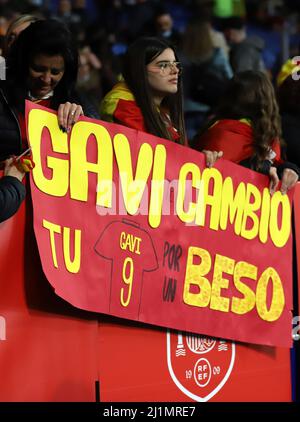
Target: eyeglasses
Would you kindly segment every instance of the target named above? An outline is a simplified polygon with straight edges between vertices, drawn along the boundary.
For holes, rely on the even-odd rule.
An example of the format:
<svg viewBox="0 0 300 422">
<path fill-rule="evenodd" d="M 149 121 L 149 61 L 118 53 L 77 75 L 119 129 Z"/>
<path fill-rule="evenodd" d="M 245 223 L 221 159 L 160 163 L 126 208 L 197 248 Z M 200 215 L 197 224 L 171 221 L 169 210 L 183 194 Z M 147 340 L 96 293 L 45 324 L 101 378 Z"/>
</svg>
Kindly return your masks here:
<svg viewBox="0 0 300 422">
<path fill-rule="evenodd" d="M 162 75 L 166 75 L 175 69 L 177 70 L 179 75 L 181 74 L 183 69 L 181 63 L 176 61 L 173 62 L 169 61 L 163 61 L 159 62 L 152 66 L 159 70 Z"/>
</svg>

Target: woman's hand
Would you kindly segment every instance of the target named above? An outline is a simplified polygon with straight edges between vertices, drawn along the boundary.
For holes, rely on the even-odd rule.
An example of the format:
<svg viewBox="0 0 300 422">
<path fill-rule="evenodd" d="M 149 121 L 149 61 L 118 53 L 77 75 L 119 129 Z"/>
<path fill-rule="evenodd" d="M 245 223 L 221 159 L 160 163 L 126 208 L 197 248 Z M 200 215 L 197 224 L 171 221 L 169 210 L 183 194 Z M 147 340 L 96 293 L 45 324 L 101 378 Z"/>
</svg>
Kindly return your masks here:
<svg viewBox="0 0 300 422">
<path fill-rule="evenodd" d="M 279 178 L 278 176 L 276 167 L 271 166 L 269 172 L 270 181 L 269 188 L 270 195 L 273 195 L 276 190 L 279 183 Z"/>
<path fill-rule="evenodd" d="M 200 151 L 204 154 L 205 154 L 206 163 L 207 167 L 211 168 L 215 163 L 217 160 L 223 156 L 223 152 L 221 151 L 215 151 L 204 150 Z"/>
<path fill-rule="evenodd" d="M 292 189 L 296 184 L 297 183 L 299 178 L 297 173 L 293 170 L 289 168 L 285 168 L 283 171 L 282 177 L 281 182 L 282 180 L 281 188 L 280 190 L 282 194 L 286 194 L 288 190 Z"/>
<path fill-rule="evenodd" d="M 83 115 L 83 111 L 82 106 L 74 103 L 67 102 L 59 105 L 58 112 L 58 122 L 60 127 L 64 130 L 68 132 L 70 131 L 73 124 L 77 122 L 78 118 L 82 115 Z"/>
</svg>

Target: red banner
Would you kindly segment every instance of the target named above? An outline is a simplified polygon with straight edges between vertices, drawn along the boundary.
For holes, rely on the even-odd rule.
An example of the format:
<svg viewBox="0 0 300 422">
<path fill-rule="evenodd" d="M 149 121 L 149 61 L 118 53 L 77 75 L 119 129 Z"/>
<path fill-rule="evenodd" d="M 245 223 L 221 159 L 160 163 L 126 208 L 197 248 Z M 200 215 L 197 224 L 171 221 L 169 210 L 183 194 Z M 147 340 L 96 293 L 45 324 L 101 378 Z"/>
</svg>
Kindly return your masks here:
<svg viewBox="0 0 300 422">
<path fill-rule="evenodd" d="M 277 191 L 271 198 L 268 191 L 268 178 L 221 159 L 211 170 L 205 167 L 203 155 L 192 150 L 149 135 L 120 126 L 83 118 L 74 125 L 69 135 L 58 129 L 56 114 L 28 102 L 27 107 L 28 136 L 36 166 L 32 175 L 32 193 L 34 208 L 34 226 L 44 272 L 57 294 L 77 307 L 162 326 L 229 339 L 269 345 L 291 346 L 292 275 L 291 260 L 291 198 Z"/>
<path fill-rule="evenodd" d="M 94 319 L 97 315 L 78 310 L 60 299 L 53 291 L 42 272 L 32 228 L 31 200 L 28 187 L 27 200 L 15 216 L 0 224 L 0 401 L 80 401 L 94 401 L 96 397 L 95 380 L 100 379 L 100 398 L 102 402 L 126 401 L 130 402 L 189 401 L 291 401 L 290 349 L 223 342 L 194 335 L 195 340 L 191 341 L 191 335 L 182 334 L 182 342 L 179 333 L 172 332 L 170 340 L 165 330 L 104 316 Z M 197 361 L 204 358 L 208 363 L 201 367 Z"/>
</svg>

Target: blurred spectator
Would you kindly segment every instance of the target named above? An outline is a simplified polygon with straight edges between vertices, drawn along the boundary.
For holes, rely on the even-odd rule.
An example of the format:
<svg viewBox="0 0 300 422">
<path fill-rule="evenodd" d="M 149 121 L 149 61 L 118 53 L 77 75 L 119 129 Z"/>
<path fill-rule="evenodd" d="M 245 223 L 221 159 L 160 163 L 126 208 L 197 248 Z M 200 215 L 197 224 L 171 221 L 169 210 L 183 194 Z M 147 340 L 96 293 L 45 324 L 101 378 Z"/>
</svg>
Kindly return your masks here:
<svg viewBox="0 0 300 422">
<path fill-rule="evenodd" d="M 56 18 L 68 25 L 72 23 L 79 23 L 80 21 L 80 16 L 72 12 L 72 5 L 71 0 L 58 0 L 57 13 Z"/>
<path fill-rule="evenodd" d="M 17 38 L 21 32 L 29 26 L 32 22 L 35 22 L 39 19 L 35 16 L 31 15 L 28 15 L 24 14 L 26 15 L 21 15 L 16 18 L 12 20 L 8 28 L 4 39 L 3 50 L 3 55 L 5 58 L 8 54 L 10 48 L 13 43 Z"/>
<path fill-rule="evenodd" d="M 78 92 L 83 94 L 93 103 L 95 107 L 99 108 L 102 97 L 102 88 L 101 83 L 100 70 L 102 67 L 102 63 L 92 51 L 88 45 L 86 45 L 79 50 L 79 70 L 78 75 L 77 86 Z"/>
<path fill-rule="evenodd" d="M 111 89 L 118 80 L 118 76 L 121 72 L 122 56 L 125 52 L 127 48 L 125 44 L 122 47 L 121 52 L 115 53 L 114 46 L 118 50 L 118 44 L 113 33 L 108 35 L 103 25 L 99 26 L 99 22 L 95 22 L 89 26 L 86 32 L 86 37 L 85 42 L 82 43 L 82 47 L 89 46 L 90 50 L 96 57 L 100 61 L 101 67 L 98 72 L 100 75 L 101 92 L 106 93 Z M 98 101 L 101 101 L 102 95 L 98 97 Z M 111 29 L 117 29 L 116 27 Z"/>
<path fill-rule="evenodd" d="M 227 59 L 229 59 L 229 47 L 227 42 L 223 33 L 215 28 L 213 23 L 214 21 L 213 11 L 214 7 L 214 0 L 195 0 L 195 13 L 193 19 L 197 19 L 205 21 L 209 25 L 209 29 L 211 37 L 214 47 L 222 49 Z"/>
<path fill-rule="evenodd" d="M 185 103 L 185 116 L 189 140 L 193 137 L 204 119 L 213 107 L 217 104 L 220 97 L 226 88 L 226 82 L 231 78 L 233 74 L 227 58 L 224 54 L 222 49 L 214 47 L 211 35 L 211 26 L 209 22 L 197 18 L 190 21 L 183 35 L 181 47 L 179 51 L 179 57 L 184 69 L 183 82 Z"/>
<path fill-rule="evenodd" d="M 137 37 L 144 33 L 144 27 L 150 23 L 148 22 L 153 21 L 155 10 L 155 4 L 150 0 L 135 0 L 131 1 L 126 0 L 123 12 L 123 22 L 126 26 L 126 34 L 128 38 L 128 42 L 131 43 Z"/>
<path fill-rule="evenodd" d="M 180 38 L 180 33 L 175 29 L 172 17 L 169 11 L 165 8 L 159 7 L 156 11 L 154 18 L 155 31 L 153 35 L 155 35 L 164 38 L 169 41 L 174 45 L 178 46 Z"/>
<path fill-rule="evenodd" d="M 234 73 L 243 72 L 241 71 L 250 70 L 265 71 L 265 65 L 263 61 L 262 54 L 264 47 L 264 40 L 257 36 L 247 37 L 246 30 L 246 25 L 243 19 L 238 17 L 233 17 L 226 20 L 223 27 L 225 36 L 230 46 L 230 63 Z"/>
<path fill-rule="evenodd" d="M 197 19 L 193 19 L 188 25 L 183 35 L 180 53 L 182 57 L 185 75 L 184 83 L 187 89 L 186 95 L 213 107 L 217 102 L 219 97 L 224 90 L 224 81 L 230 79 L 233 74 L 230 66 L 222 50 L 214 47 L 210 29 L 211 27 L 209 22 Z"/>
<path fill-rule="evenodd" d="M 209 28 L 210 34 L 212 41 L 214 47 L 222 50 L 227 60 L 229 60 L 229 51 L 230 49 L 225 37 L 224 36 L 222 32 L 215 30 L 212 26 L 210 22 L 209 23 Z"/>
<path fill-rule="evenodd" d="M 51 17 L 58 20 L 68 26 L 73 35 L 76 40 L 82 41 L 85 35 L 84 31 L 87 25 L 87 18 L 85 1 L 74 2 L 73 7 L 71 0 L 58 0 L 57 10 L 56 14 Z"/>
</svg>

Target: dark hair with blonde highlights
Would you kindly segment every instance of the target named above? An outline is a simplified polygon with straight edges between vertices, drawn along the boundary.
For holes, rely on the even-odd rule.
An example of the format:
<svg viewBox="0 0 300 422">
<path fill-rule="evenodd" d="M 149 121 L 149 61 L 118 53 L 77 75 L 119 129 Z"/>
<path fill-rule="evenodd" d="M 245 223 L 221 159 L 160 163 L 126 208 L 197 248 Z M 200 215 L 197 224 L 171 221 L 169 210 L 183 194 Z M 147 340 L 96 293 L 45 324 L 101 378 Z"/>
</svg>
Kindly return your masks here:
<svg viewBox="0 0 300 422">
<path fill-rule="evenodd" d="M 17 37 L 15 33 L 16 29 L 17 29 L 25 24 L 30 24 L 35 22 L 39 20 L 39 18 L 33 15 L 25 14 L 19 16 L 12 20 L 10 24 L 7 29 L 4 39 L 3 44 L 3 51 L 2 56 L 7 57 L 10 48 L 13 43 Z"/>
</svg>

